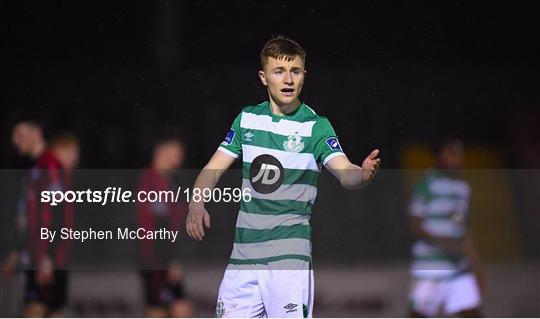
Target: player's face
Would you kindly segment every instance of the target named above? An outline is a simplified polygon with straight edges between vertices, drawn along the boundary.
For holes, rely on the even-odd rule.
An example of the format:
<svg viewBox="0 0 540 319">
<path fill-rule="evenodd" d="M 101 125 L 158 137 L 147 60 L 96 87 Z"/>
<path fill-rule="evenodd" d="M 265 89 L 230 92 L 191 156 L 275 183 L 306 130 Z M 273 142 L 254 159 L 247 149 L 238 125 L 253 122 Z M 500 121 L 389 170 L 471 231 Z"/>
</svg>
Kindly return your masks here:
<svg viewBox="0 0 540 319">
<path fill-rule="evenodd" d="M 25 123 L 18 123 L 14 128 L 12 134 L 12 142 L 21 156 L 22 155 L 28 155 L 31 151 L 36 139 L 37 139 L 38 129 L 29 125 Z"/>
<path fill-rule="evenodd" d="M 156 154 L 159 158 L 159 161 L 163 167 L 160 167 L 160 169 L 170 170 L 179 168 L 182 166 L 184 159 L 184 151 L 183 146 L 176 142 L 170 142 L 164 144 L 159 147 Z"/>
<path fill-rule="evenodd" d="M 54 147 L 54 152 L 58 159 L 61 163 L 64 168 L 69 170 L 73 169 L 77 167 L 79 162 L 79 147 L 76 145 L 68 145 L 64 146 Z"/>
<path fill-rule="evenodd" d="M 452 143 L 447 145 L 441 150 L 440 159 L 443 168 L 452 170 L 459 169 L 463 167 L 464 157 L 463 145 L 457 141 L 456 143 Z"/>
<path fill-rule="evenodd" d="M 298 101 L 304 81 L 305 75 L 304 62 L 298 55 L 292 60 L 282 59 L 268 58 L 267 62 L 263 70 L 259 71 L 259 76 L 263 85 L 267 86 L 268 91 L 273 101 L 279 106 L 292 104 Z"/>
</svg>

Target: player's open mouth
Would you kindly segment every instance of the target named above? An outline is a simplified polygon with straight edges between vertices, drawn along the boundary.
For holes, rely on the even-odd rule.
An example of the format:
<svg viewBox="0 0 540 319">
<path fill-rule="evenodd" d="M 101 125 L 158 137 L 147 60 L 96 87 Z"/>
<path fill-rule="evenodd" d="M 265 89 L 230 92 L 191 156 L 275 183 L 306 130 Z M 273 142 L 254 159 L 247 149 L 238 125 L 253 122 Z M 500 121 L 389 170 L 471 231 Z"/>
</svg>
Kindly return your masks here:
<svg viewBox="0 0 540 319">
<path fill-rule="evenodd" d="M 286 96 L 293 96 L 295 91 L 293 88 L 284 88 L 280 90 L 282 91 L 281 92 Z"/>
</svg>

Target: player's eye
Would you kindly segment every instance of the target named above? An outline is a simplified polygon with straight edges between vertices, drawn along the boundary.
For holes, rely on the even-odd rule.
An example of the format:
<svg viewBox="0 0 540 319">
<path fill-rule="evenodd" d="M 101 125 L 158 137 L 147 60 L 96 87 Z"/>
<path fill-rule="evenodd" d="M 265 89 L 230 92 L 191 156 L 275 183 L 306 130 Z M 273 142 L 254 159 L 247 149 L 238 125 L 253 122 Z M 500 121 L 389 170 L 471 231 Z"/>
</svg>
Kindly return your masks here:
<svg viewBox="0 0 540 319">
<path fill-rule="evenodd" d="M 299 75 L 301 73 L 300 70 L 294 70 L 291 72 L 295 75 Z"/>
<path fill-rule="evenodd" d="M 275 72 L 274 70 L 274 74 L 279 75 L 280 75 L 284 72 L 281 70 L 276 70 Z"/>
</svg>

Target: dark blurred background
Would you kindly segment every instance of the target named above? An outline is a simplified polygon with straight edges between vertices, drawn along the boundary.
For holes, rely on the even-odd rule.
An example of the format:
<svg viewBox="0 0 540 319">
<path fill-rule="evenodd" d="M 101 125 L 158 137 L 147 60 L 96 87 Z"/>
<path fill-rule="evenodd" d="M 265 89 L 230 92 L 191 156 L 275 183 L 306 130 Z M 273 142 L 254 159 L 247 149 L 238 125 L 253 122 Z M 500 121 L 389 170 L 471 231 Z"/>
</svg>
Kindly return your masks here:
<svg viewBox="0 0 540 319">
<path fill-rule="evenodd" d="M 236 113 L 244 106 L 259 103 L 267 97 L 257 77 L 259 49 L 272 35 L 285 34 L 300 42 L 308 52 L 307 61 L 308 77 L 303 94 L 304 101 L 332 121 L 350 158 L 359 162 L 372 147 L 381 147 L 387 168 L 399 168 L 399 152 L 402 145 L 445 135 L 460 136 L 470 143 L 481 143 L 497 147 L 504 152 L 504 165 L 508 167 L 539 167 L 539 154 L 530 150 L 532 144 L 539 148 L 540 99 L 539 94 L 540 20 L 537 2 L 499 1 L 364 1 L 356 3 L 333 1 L 321 3 L 310 1 L 281 2 L 237 1 L 14 1 L 0 0 L 0 103 L 3 107 L 0 168 L 27 167 L 16 155 L 9 142 L 10 124 L 22 112 L 41 117 L 50 134 L 69 129 L 82 139 L 82 166 L 88 168 L 137 168 L 145 166 L 152 137 L 163 127 L 179 128 L 188 138 L 190 168 L 200 168 L 222 139 Z"/>
<path fill-rule="evenodd" d="M 534 1 L 366 1 L 356 2 L 166 1 L 66 1 L 0 0 L 0 168 L 29 168 L 30 162 L 19 157 L 11 145 L 11 125 L 22 116 L 39 117 L 48 136 L 71 130 L 81 141 L 81 168 L 137 169 L 147 166 L 153 141 L 166 128 L 180 129 L 187 143 L 187 168 L 201 168 L 221 142 L 235 116 L 243 106 L 256 104 L 268 98 L 257 76 L 260 49 L 271 36 L 283 34 L 295 39 L 306 49 L 308 77 L 302 95 L 305 102 L 331 121 L 349 158 L 360 163 L 373 147 L 381 148 L 384 169 L 410 169 L 382 171 L 379 180 L 359 195 L 336 193 L 334 179 L 322 185 L 313 219 L 314 256 L 318 261 L 317 316 L 401 316 L 405 314 L 410 236 L 405 226 L 407 201 L 412 184 L 424 168 L 434 163 L 429 151 L 429 143 L 451 135 L 465 140 L 466 168 L 493 169 L 468 172 L 468 180 L 473 190 L 471 226 L 477 234 L 478 248 L 487 265 L 489 290 L 485 299 L 487 316 L 539 316 L 540 268 L 538 196 L 540 175 L 540 163 L 540 5 Z M 142 316 L 141 308 L 126 292 L 133 293 L 137 278 L 126 271 L 118 274 L 83 273 L 72 285 L 86 289 L 75 289 L 70 314 L 82 316 Z M 216 215 L 214 232 L 209 234 L 207 244 L 190 249 L 200 264 L 188 270 L 188 288 L 196 303 L 198 315 L 212 315 L 216 292 L 232 239 L 235 207 L 230 214 Z M 101 280 L 109 283 L 107 291 L 116 297 L 85 312 L 77 308 L 78 299 L 83 306 L 104 291 L 95 285 Z M 94 260 L 106 260 L 120 251 L 112 245 Z M 16 196 L 15 190 L 4 180 L 2 193 Z M 12 295 L 13 288 L 0 289 L 0 295 Z M 336 205 L 340 208 L 343 218 L 334 218 Z M 13 202 L 5 203 L 4 211 L 12 211 Z M 128 303 L 117 310 L 112 302 Z M 2 214 L 5 226 L 12 217 Z M 108 224 L 115 218 L 100 220 Z M 128 217 L 133 211 L 124 207 Z"/>
</svg>

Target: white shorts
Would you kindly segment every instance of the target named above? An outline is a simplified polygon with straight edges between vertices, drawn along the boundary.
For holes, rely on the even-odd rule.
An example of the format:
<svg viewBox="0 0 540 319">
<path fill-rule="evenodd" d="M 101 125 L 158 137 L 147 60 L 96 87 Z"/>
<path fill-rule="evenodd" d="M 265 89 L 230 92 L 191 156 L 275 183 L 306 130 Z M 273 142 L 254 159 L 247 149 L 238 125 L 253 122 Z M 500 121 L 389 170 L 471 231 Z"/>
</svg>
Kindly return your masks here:
<svg viewBox="0 0 540 319">
<path fill-rule="evenodd" d="M 410 294 L 411 309 L 421 315 L 429 317 L 443 315 L 453 315 L 465 310 L 479 308 L 481 299 L 477 283 L 475 277 L 470 273 L 466 273 L 449 279 L 443 280 L 413 278 Z"/>
<path fill-rule="evenodd" d="M 226 270 L 220 286 L 216 310 L 216 317 L 239 317 L 243 318 L 308 317 L 312 316 L 314 286 L 313 281 L 313 272 L 310 268 L 310 262 L 299 260 L 283 260 L 285 261 L 272 262 L 264 266 L 259 266 L 255 269 L 251 266 L 240 267 L 229 265 Z"/>
</svg>

